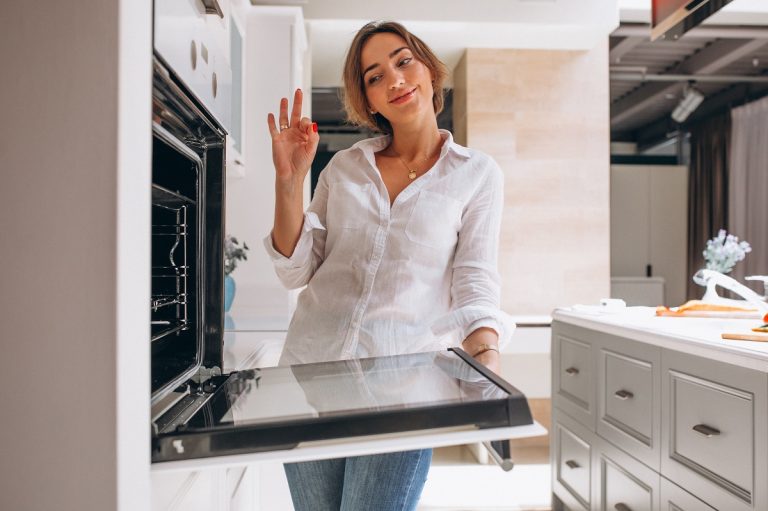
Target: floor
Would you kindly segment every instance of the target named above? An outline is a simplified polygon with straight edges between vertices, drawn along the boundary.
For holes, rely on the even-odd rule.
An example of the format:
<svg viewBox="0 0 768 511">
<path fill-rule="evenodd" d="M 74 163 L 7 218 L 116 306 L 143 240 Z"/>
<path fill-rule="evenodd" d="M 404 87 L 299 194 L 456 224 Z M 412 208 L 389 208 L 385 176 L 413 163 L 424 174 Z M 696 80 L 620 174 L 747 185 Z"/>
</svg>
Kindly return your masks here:
<svg viewBox="0 0 768 511">
<path fill-rule="evenodd" d="M 417 511 L 549 511 L 551 507 L 551 491 L 549 455 L 547 447 L 526 447 L 513 449 L 512 455 L 515 465 L 511 471 L 505 472 L 491 460 L 490 464 L 480 464 L 467 446 L 457 446 L 435 449 L 432 466 Z"/>
</svg>

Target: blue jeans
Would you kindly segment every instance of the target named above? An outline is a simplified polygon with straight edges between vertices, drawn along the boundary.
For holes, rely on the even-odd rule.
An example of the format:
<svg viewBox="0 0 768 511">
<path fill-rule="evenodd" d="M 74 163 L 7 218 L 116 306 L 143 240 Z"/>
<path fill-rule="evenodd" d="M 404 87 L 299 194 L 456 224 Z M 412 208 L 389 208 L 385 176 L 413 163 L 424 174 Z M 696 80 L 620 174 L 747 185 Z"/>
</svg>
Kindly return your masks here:
<svg viewBox="0 0 768 511">
<path fill-rule="evenodd" d="M 432 449 L 420 450 L 316 461 L 284 464 L 295 511 L 413 511 L 418 503 L 432 459 Z"/>
</svg>

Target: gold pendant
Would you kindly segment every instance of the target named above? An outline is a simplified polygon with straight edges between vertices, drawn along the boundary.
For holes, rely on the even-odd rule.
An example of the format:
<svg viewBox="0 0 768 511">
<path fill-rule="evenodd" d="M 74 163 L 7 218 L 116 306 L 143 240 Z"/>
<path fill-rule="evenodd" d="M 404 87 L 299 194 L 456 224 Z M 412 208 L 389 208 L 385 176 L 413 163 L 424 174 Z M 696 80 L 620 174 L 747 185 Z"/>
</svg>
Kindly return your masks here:
<svg viewBox="0 0 768 511">
<path fill-rule="evenodd" d="M 416 172 L 413 170 L 411 170 L 408 174 L 408 176 L 410 180 L 414 180 L 417 176 Z"/>
</svg>

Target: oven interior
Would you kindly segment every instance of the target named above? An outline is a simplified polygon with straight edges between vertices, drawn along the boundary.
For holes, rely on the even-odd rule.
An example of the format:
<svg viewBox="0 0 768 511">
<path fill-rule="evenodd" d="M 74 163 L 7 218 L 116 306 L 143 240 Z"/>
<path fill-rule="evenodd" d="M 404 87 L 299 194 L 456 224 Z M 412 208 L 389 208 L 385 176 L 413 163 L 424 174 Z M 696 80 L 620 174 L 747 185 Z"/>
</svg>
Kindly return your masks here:
<svg viewBox="0 0 768 511">
<path fill-rule="evenodd" d="M 153 140 L 152 213 L 152 255 L 151 340 L 153 367 L 151 388 L 155 391 L 198 363 L 198 306 L 198 268 L 196 263 L 198 256 L 198 183 L 200 172 L 199 164 L 178 151 L 162 138 L 155 136 Z"/>
</svg>

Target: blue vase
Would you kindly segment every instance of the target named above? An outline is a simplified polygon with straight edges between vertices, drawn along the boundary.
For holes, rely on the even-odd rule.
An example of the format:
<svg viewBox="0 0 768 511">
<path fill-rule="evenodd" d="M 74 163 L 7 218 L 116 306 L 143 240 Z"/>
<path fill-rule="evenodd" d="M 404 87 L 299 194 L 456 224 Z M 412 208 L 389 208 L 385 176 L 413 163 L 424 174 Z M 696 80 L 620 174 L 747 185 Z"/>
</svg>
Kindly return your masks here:
<svg viewBox="0 0 768 511">
<path fill-rule="evenodd" d="M 236 288 L 235 281 L 230 275 L 226 275 L 224 283 L 224 296 L 225 300 L 224 305 L 224 311 L 229 312 L 233 302 L 235 294 Z"/>
</svg>

